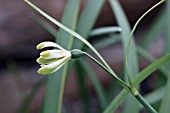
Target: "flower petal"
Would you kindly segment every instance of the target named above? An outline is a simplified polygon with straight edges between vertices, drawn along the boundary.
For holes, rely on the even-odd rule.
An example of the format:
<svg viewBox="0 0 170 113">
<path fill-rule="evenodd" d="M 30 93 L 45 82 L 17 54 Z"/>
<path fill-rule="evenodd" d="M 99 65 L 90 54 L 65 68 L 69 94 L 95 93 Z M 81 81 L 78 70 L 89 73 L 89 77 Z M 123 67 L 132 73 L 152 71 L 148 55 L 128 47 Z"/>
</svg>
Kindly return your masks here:
<svg viewBox="0 0 170 113">
<path fill-rule="evenodd" d="M 66 57 L 64 58 L 59 60 L 53 63 L 51 63 L 47 65 L 42 65 L 42 66 L 38 71 L 38 73 L 43 75 L 48 74 L 54 73 L 56 71 L 62 67 L 67 61 L 71 59 L 69 56 L 68 58 Z"/>
<path fill-rule="evenodd" d="M 60 59 L 55 58 L 51 59 L 45 59 L 41 57 L 39 57 L 36 61 L 40 64 L 49 64 L 53 62 L 55 62 Z"/>
<path fill-rule="evenodd" d="M 58 48 L 62 50 L 66 50 L 59 45 L 53 42 L 47 41 L 44 42 L 40 42 L 42 43 L 38 44 L 36 48 L 39 49 L 41 49 L 47 47 L 54 47 Z"/>
<path fill-rule="evenodd" d="M 70 57 L 71 56 L 71 52 L 70 51 L 56 50 L 46 50 L 48 51 L 44 51 L 40 53 L 41 57 L 43 57 L 45 59 L 58 58 L 58 59 L 61 58 L 66 57 Z"/>
</svg>

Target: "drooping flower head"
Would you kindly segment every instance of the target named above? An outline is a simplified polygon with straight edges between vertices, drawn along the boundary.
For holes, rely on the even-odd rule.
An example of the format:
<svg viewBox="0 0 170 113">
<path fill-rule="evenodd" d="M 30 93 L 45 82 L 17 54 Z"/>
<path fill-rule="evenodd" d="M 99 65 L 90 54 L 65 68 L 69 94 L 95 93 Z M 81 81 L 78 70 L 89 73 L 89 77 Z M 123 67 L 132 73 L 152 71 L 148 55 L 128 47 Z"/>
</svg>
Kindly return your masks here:
<svg viewBox="0 0 170 113">
<path fill-rule="evenodd" d="M 38 71 L 38 73 L 43 75 L 48 74 L 49 74 L 53 73 L 59 69 L 68 61 L 72 58 L 78 58 L 82 56 L 83 54 L 83 52 L 82 51 L 77 49 L 70 51 L 68 51 L 63 48 L 59 45 L 53 42 L 52 42 L 47 41 L 43 42 L 37 45 L 37 49 L 42 49 L 48 47 L 53 47 L 58 49 L 56 49 L 43 51 L 40 53 L 40 57 L 37 60 L 37 61 L 41 66 L 41 67 Z"/>
<path fill-rule="evenodd" d="M 37 45 L 37 49 L 41 49 L 47 47 L 54 47 L 59 49 L 47 50 L 40 53 L 40 57 L 37 60 L 38 63 L 41 64 L 41 68 L 38 71 L 39 74 L 49 74 L 54 72 L 61 68 L 67 61 L 71 59 L 71 52 L 66 50 L 57 44 L 53 42 L 45 41 L 47 42 L 43 42 Z"/>
</svg>

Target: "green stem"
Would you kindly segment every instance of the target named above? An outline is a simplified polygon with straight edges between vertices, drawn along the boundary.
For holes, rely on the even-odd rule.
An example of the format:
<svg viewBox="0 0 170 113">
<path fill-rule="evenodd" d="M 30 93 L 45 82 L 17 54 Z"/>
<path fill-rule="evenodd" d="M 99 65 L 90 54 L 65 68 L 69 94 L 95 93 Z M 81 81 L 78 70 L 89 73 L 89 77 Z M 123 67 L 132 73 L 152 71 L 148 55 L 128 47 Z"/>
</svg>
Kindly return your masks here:
<svg viewBox="0 0 170 113">
<path fill-rule="evenodd" d="M 90 58 L 90 59 L 96 63 L 101 67 L 107 72 L 114 78 L 115 78 L 116 81 L 124 88 L 131 93 L 132 93 L 133 97 L 134 95 L 138 101 L 151 113 L 157 113 L 157 111 L 144 99 L 134 87 L 130 88 L 132 87 L 129 86 L 116 75 L 117 76 L 113 75 L 113 73 L 112 72 L 97 60 L 89 54 L 85 52 L 83 52 L 83 54 Z"/>
<path fill-rule="evenodd" d="M 128 44 L 126 50 L 126 65 L 127 75 L 129 76 L 130 75 L 128 67 L 129 59 L 129 51 L 132 38 L 133 35 L 135 30 L 136 30 L 136 29 L 138 25 L 144 17 L 148 14 L 154 9 L 160 5 L 167 0 L 162 0 L 153 6 L 148 10 L 138 19 L 133 28 L 130 34 L 129 41 L 128 39 Z"/>
<path fill-rule="evenodd" d="M 113 73 L 111 72 L 113 71 L 111 71 L 107 68 L 101 63 L 93 57 L 92 56 L 85 52 L 83 52 L 83 54 L 90 58 L 90 59 L 96 63 L 101 67 L 107 72 L 110 74 L 108 75 L 110 75 L 114 78 L 115 78 L 116 81 L 124 88 L 131 92 L 131 88 L 123 81 L 116 75 Z"/>
<path fill-rule="evenodd" d="M 157 111 L 144 99 L 143 96 L 142 96 L 139 94 L 135 96 L 138 101 L 151 113 L 157 113 Z"/>
</svg>

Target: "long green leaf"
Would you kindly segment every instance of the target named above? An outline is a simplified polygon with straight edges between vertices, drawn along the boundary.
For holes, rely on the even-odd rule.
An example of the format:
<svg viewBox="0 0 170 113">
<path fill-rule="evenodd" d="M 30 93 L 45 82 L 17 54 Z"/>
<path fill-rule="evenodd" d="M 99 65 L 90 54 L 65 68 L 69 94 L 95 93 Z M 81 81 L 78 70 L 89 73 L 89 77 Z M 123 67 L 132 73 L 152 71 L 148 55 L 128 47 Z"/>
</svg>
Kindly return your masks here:
<svg viewBox="0 0 170 113">
<path fill-rule="evenodd" d="M 162 100 L 161 105 L 159 111 L 159 113 L 165 113 L 170 111 L 170 106 L 169 108 L 170 102 L 170 95 L 169 97 L 170 93 L 170 75 L 168 72 L 168 77 L 165 88 L 166 93 L 165 94 L 163 99 Z M 169 46 L 170 38 L 170 25 L 169 21 L 170 17 L 170 1 L 168 0 L 167 3 L 167 7 L 166 12 L 167 16 L 166 14 L 167 18 L 166 19 L 166 29 L 167 27 L 166 32 L 166 36 L 167 34 L 165 41 L 165 53 L 170 53 L 170 44 Z M 170 65 L 170 64 L 169 62 L 166 66 L 168 69 Z"/>
<path fill-rule="evenodd" d="M 111 6 L 114 13 L 119 26 L 123 29 L 122 30 L 121 34 L 124 51 L 124 54 L 126 54 L 126 49 L 128 45 L 128 39 L 129 41 L 128 37 L 130 36 L 130 32 L 131 32 L 129 23 L 127 19 L 121 6 L 117 0 L 109 0 Z M 129 62 L 128 67 L 129 68 L 130 78 L 134 78 L 134 75 L 136 75 L 139 69 L 138 68 L 138 63 L 136 51 L 136 48 L 134 40 L 132 40 L 129 51 L 129 60 L 128 58 Z M 129 94 L 128 98 L 126 99 L 125 104 L 124 113 L 138 113 L 139 104 L 135 98 L 131 95 Z M 125 62 L 124 66 L 126 67 L 126 62 Z M 124 61 L 126 61 L 126 58 L 125 56 L 124 60 L 125 59 Z M 126 79 L 128 79 L 127 77 Z"/>
<path fill-rule="evenodd" d="M 77 26 L 77 30 L 76 30 L 80 35 L 86 39 L 87 39 L 90 33 L 90 32 L 92 29 L 99 15 L 99 13 L 100 13 L 105 1 L 106 0 L 89 0 L 87 5 L 86 6 L 84 10 L 83 10 L 81 15 Z M 81 42 L 76 43 L 78 42 L 76 41 L 75 40 L 74 47 L 77 48 L 81 48 L 83 45 L 83 43 Z"/>
<path fill-rule="evenodd" d="M 165 93 L 165 88 L 163 87 L 160 88 L 155 90 L 145 96 L 145 99 L 151 104 L 152 104 L 162 99 Z M 114 39 L 113 41 L 113 36 L 111 37 L 105 38 L 103 41 L 99 41 L 94 43 L 94 47 L 98 48 L 97 49 L 105 47 L 111 45 L 113 43 L 120 41 L 119 39 Z M 152 56 L 152 55 L 142 48 L 138 46 L 137 47 L 137 51 L 140 55 L 146 59 L 151 62 L 153 62 L 157 59 Z M 165 74 L 162 74 L 166 76 L 164 77 L 168 77 L 169 71 L 166 67 L 166 65 L 165 67 L 164 65 L 160 67 L 160 71 Z M 144 107 L 142 106 L 140 106 L 140 109 Z M 103 42 L 107 42 L 108 43 L 103 43 Z"/>
<path fill-rule="evenodd" d="M 86 39 L 88 38 L 89 34 L 93 27 L 101 10 L 104 3 L 104 0 L 90 0 L 86 6 L 84 10 L 83 10 L 81 15 L 77 26 L 77 30 L 76 31 L 80 34 Z M 103 94 L 102 96 L 102 91 L 100 90 L 100 86 L 96 79 L 92 77 L 90 78 L 93 78 L 93 83 L 95 87 L 95 89 L 98 95 L 99 95 L 99 99 L 101 100 L 101 104 L 104 106 L 102 107 L 106 106 L 105 103 L 106 99 L 105 101 Z M 81 42 L 77 40 L 75 40 L 75 42 L 73 44 L 73 48 L 77 48 L 81 49 L 84 44 Z M 87 68 L 84 67 L 85 71 Z M 93 75 L 92 72 L 91 74 Z M 84 64 L 83 66 L 85 66 Z"/>
<path fill-rule="evenodd" d="M 76 67 L 76 71 L 77 81 L 77 86 L 79 90 L 79 92 L 83 102 L 83 109 L 84 107 L 83 112 L 86 113 L 90 113 L 90 107 L 91 109 L 90 104 L 89 102 L 91 101 L 89 101 L 90 99 L 87 87 L 86 78 L 86 71 L 84 69 L 83 65 L 82 65 L 78 62 L 75 63 Z"/>
<path fill-rule="evenodd" d="M 170 54 L 168 54 L 164 56 L 154 62 L 148 66 L 139 73 L 137 75 L 135 78 L 135 83 L 134 81 L 135 85 L 141 82 L 149 76 L 147 75 L 149 75 L 154 71 L 164 64 L 164 63 L 168 62 L 170 58 Z"/>
<path fill-rule="evenodd" d="M 145 50 L 139 46 L 137 46 L 137 50 L 140 55 L 146 59 L 151 62 L 153 62 L 157 59 Z M 164 74 L 162 75 L 165 75 L 165 77 L 168 77 L 169 71 L 169 69 L 164 65 L 160 67 L 160 71 Z"/>
<path fill-rule="evenodd" d="M 104 3 L 104 0 L 90 0 L 87 5 L 89 7 L 86 7 L 81 16 L 79 22 L 77 26 L 77 30 L 76 31 L 80 34 L 78 34 L 75 32 L 70 31 L 66 29 L 65 30 L 70 33 L 78 39 L 80 40 L 75 40 L 73 46 L 74 44 L 73 48 L 81 48 L 83 47 L 83 43 L 91 49 L 99 58 L 108 69 L 111 70 L 114 75 L 117 76 L 110 67 L 107 63 L 98 52 L 89 42 L 84 39 L 87 39 L 89 34 L 90 34 L 90 31 L 95 23 L 96 20 L 102 7 Z M 64 30 L 64 27 L 63 28 Z"/>
<path fill-rule="evenodd" d="M 134 81 L 135 85 L 138 85 L 139 84 L 153 72 L 160 67 L 169 61 L 170 61 L 170 54 L 166 55 L 157 60 L 148 66 L 136 75 Z M 120 92 L 110 104 L 105 110 L 104 113 L 111 113 L 115 112 L 115 111 L 117 108 L 122 102 L 128 94 L 129 93 L 125 90 L 124 90 Z"/>
<path fill-rule="evenodd" d="M 96 36 L 109 34 L 117 32 L 121 32 L 122 31 L 120 27 L 111 26 L 109 27 L 102 27 L 94 29 L 90 34 L 91 37 Z"/>
<path fill-rule="evenodd" d="M 61 113 L 62 111 L 62 102 L 64 89 L 67 72 L 68 65 L 67 63 L 64 67 L 52 75 L 49 76 L 48 79 L 47 83 L 45 99 L 44 104 L 44 108 L 43 113 Z M 77 19 L 78 17 L 78 13 L 80 4 L 80 0 L 71 0 L 73 1 L 68 1 L 66 6 L 62 20 L 62 23 L 66 25 L 70 28 L 70 29 L 75 30 L 76 26 Z M 71 49 L 72 43 L 73 45 L 73 40 L 72 35 L 60 29 L 57 35 L 57 42 L 62 46 L 68 49 Z M 68 19 L 69 17 L 69 21 Z"/>
<path fill-rule="evenodd" d="M 130 26 L 128 21 L 124 13 L 122 8 L 117 0 L 109 0 L 111 6 L 114 13 L 119 26 L 120 26 L 122 30 L 121 34 L 123 46 L 124 47 L 124 51 L 126 51 L 126 48 L 128 44 L 128 38 L 130 35 Z M 136 46 L 134 40 L 132 40 L 130 48 L 129 59 L 130 74 L 133 75 L 135 75 L 138 71 L 138 64 L 136 52 Z"/>
<path fill-rule="evenodd" d="M 157 89 L 146 95 L 145 98 L 148 102 L 152 104 L 160 100 L 161 100 L 165 93 L 163 92 L 165 92 L 165 88 L 163 87 L 158 89 Z M 114 34 L 113 36 L 105 38 L 101 41 L 98 41 L 94 43 L 94 47 L 98 49 L 100 49 L 110 45 L 116 42 L 120 41 L 120 40 L 116 38 L 117 39 L 112 39 L 114 38 Z M 152 56 L 152 55 L 142 48 L 138 46 L 137 47 L 137 52 L 143 57 L 149 61 L 152 62 L 156 60 L 157 59 Z M 169 77 L 167 76 L 169 72 L 167 68 L 165 67 L 167 66 L 161 66 L 160 69 L 161 72 L 164 73 L 165 77 Z M 106 33 L 111 33 L 112 35 L 112 32 L 108 32 L 106 31 Z M 144 107 L 142 106 L 140 106 L 140 109 Z M 108 29 L 102 28 L 105 30 L 106 30 Z M 163 11 L 162 13 L 164 13 Z"/>
<path fill-rule="evenodd" d="M 115 36 L 109 36 L 105 38 L 98 41 L 94 41 L 96 42 L 92 45 L 97 49 L 98 49 L 98 50 L 106 47 L 110 45 L 113 45 L 118 42 L 118 40 L 113 38 Z"/>
<path fill-rule="evenodd" d="M 107 104 L 107 100 L 102 86 L 101 85 L 101 84 L 96 76 L 96 75 L 91 66 L 87 63 L 85 62 L 87 61 L 81 60 L 79 61 L 82 66 L 90 79 L 92 82 L 94 86 L 99 99 L 100 104 L 102 109 L 104 110 L 104 108 L 105 108 Z"/>
</svg>

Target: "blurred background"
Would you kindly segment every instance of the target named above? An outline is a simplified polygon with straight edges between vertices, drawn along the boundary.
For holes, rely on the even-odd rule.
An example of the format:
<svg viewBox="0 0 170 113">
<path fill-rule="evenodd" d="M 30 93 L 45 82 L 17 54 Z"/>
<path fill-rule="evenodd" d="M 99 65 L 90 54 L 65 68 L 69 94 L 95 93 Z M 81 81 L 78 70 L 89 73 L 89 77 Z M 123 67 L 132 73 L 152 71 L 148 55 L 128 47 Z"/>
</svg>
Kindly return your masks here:
<svg viewBox="0 0 170 113">
<path fill-rule="evenodd" d="M 37 24 L 31 17 L 32 13 L 36 14 L 33 10 L 24 3 L 24 1 L 16 0 L 0 0 L 0 66 L 0 113 L 17 113 L 25 101 L 31 104 L 25 108 L 30 109 L 31 113 L 38 113 L 39 110 L 44 97 L 45 86 L 46 86 L 43 80 L 47 77 L 45 76 L 38 75 L 37 71 L 40 66 L 36 63 L 36 59 L 39 55 L 39 51 L 36 50 L 36 45 L 42 41 L 46 40 L 55 41 L 54 37 L 49 33 Z M 67 110 L 73 110 L 67 113 L 83 113 L 79 93 L 76 82 L 76 77 L 74 71 L 71 71 L 70 75 L 67 80 L 64 93 L 64 105 Z M 132 26 L 143 13 L 149 8 L 160 0 L 119 0 L 126 14 L 131 25 Z M 107 60 L 111 66 L 117 73 L 121 72 L 123 64 L 123 54 L 121 45 L 117 42 L 116 44 L 108 46 L 104 48 L 100 49 L 100 52 Z M 62 16 L 64 11 L 67 0 L 32 0 L 32 2 L 42 9 L 57 20 L 61 21 Z M 141 44 L 144 35 L 151 24 L 155 21 L 163 9 L 164 11 L 165 4 L 157 8 L 153 11 L 143 20 L 135 33 L 135 38 L 138 44 Z M 117 26 L 113 12 L 109 4 L 106 0 L 97 19 L 93 28 L 108 26 Z M 157 39 L 154 40 L 154 44 L 151 43 L 148 48 L 148 51 L 157 57 L 161 56 L 163 43 L 161 36 L 160 34 Z M 98 67 L 95 69 L 98 73 L 98 77 L 104 87 L 105 90 L 109 89 L 113 81 L 110 76 L 102 76 L 106 73 Z M 91 82 L 87 82 L 87 86 L 93 107 L 94 111 L 99 107 L 96 95 L 93 87 Z M 88 2 L 88 0 L 81 0 L 80 13 L 81 15 L 81 12 Z M 150 63 L 143 59 L 140 59 L 140 67 L 142 68 Z M 93 43 L 104 37 L 97 37 L 88 40 Z M 152 84 L 147 88 L 149 89 L 141 88 L 144 93 L 153 88 Z M 50 23 L 48 23 L 57 29 L 57 27 Z M 92 66 L 96 65 L 90 62 Z M 30 94 L 35 95 L 30 97 Z M 145 83 L 147 84 L 147 80 Z"/>
</svg>

